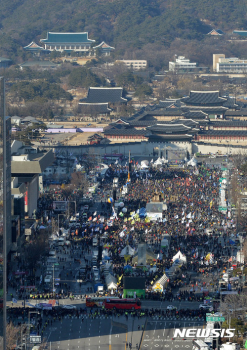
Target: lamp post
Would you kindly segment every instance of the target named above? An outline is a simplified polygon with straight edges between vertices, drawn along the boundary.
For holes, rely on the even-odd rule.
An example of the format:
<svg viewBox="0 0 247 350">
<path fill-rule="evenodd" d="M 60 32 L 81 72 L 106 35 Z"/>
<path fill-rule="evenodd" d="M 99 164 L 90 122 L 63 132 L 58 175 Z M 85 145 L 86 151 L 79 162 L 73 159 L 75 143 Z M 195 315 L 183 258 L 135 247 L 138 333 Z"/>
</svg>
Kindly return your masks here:
<svg viewBox="0 0 247 350">
<path fill-rule="evenodd" d="M 58 265 L 60 264 L 57 263 L 53 264 L 53 297 L 54 295 L 55 290 L 54 285 L 54 266 L 60 266 Z"/>
</svg>

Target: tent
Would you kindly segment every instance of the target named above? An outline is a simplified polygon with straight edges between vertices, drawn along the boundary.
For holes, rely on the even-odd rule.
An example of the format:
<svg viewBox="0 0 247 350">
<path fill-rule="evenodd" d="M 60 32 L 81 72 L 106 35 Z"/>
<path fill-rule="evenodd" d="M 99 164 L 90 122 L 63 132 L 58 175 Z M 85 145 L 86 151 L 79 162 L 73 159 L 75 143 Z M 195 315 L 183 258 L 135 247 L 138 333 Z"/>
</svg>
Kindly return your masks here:
<svg viewBox="0 0 247 350">
<path fill-rule="evenodd" d="M 133 256 L 135 253 L 135 249 L 132 248 L 128 245 L 121 251 L 120 256 L 123 257 L 126 255 L 129 255 Z"/>
<path fill-rule="evenodd" d="M 144 160 L 142 161 L 141 162 L 141 166 L 145 165 L 148 166 L 149 162 L 148 160 Z"/>
<path fill-rule="evenodd" d="M 148 165 L 146 165 L 145 163 L 141 165 L 141 169 L 148 169 L 149 168 Z"/>
<path fill-rule="evenodd" d="M 198 163 L 196 159 L 194 157 L 189 161 L 188 160 L 187 165 L 190 166 L 197 166 Z"/>
<path fill-rule="evenodd" d="M 117 289 L 117 280 L 113 275 L 109 274 L 105 277 L 105 280 L 107 287 L 108 290 L 115 289 Z"/>
<path fill-rule="evenodd" d="M 162 158 L 158 158 L 153 164 L 155 166 L 162 165 L 163 163 L 161 159 Z"/>
<path fill-rule="evenodd" d="M 177 261 L 183 264 L 187 262 L 187 260 L 186 256 L 181 253 L 181 251 L 178 251 L 177 254 L 174 255 L 172 259 L 174 263 L 176 261 Z"/>
<path fill-rule="evenodd" d="M 152 290 L 157 291 L 163 292 L 164 290 L 165 284 L 168 280 L 168 278 L 166 274 L 165 274 L 157 281 L 156 281 L 152 288 Z"/>
</svg>

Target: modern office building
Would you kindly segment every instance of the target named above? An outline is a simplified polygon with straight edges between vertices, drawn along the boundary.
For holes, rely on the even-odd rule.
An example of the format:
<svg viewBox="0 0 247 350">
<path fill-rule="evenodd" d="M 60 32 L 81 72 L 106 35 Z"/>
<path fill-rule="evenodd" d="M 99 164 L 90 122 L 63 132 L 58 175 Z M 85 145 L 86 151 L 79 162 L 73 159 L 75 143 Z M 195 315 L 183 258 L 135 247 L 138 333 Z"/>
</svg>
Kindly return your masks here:
<svg viewBox="0 0 247 350">
<path fill-rule="evenodd" d="M 3 77 L 0 77 L 0 299 L 0 348 L 4 350 L 6 349 L 6 298 L 6 287 L 7 265 L 7 249 L 11 242 L 11 149 L 10 145 L 11 137 L 10 133 L 11 131 L 11 119 L 5 117 L 5 82 Z"/>
<path fill-rule="evenodd" d="M 218 73 L 246 73 L 247 71 L 247 60 L 245 59 L 241 59 L 234 57 L 230 58 L 226 58 L 224 54 L 214 54 L 213 57 L 213 70 Z"/>
</svg>

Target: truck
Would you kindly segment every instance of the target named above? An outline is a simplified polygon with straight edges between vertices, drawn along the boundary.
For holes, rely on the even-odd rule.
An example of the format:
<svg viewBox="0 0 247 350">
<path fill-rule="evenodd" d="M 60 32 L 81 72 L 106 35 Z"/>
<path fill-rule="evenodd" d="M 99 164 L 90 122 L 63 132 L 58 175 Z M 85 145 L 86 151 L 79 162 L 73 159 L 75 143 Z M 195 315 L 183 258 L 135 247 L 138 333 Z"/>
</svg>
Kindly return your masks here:
<svg viewBox="0 0 247 350">
<path fill-rule="evenodd" d="M 210 348 L 208 344 L 207 344 L 202 340 L 193 340 L 193 345 L 192 350 L 210 350 Z"/>
</svg>

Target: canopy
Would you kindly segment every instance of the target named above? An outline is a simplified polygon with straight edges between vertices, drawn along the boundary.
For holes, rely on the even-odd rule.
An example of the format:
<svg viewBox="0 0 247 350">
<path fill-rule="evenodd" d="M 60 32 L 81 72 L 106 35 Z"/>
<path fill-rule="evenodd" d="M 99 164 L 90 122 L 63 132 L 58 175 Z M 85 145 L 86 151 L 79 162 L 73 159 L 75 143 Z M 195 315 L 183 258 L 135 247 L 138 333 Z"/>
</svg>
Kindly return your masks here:
<svg viewBox="0 0 247 350">
<path fill-rule="evenodd" d="M 157 282 L 153 285 L 152 290 L 157 291 L 163 292 L 165 284 L 168 280 L 168 278 L 166 274 L 165 274 L 157 281 L 155 281 Z"/>
<path fill-rule="evenodd" d="M 148 160 L 144 160 L 142 161 L 141 162 L 141 166 L 145 166 L 143 165 L 148 166 L 149 162 Z"/>
<path fill-rule="evenodd" d="M 141 169 L 148 169 L 149 168 L 148 165 L 146 165 L 145 163 L 141 165 Z"/>
<path fill-rule="evenodd" d="M 115 289 L 117 289 L 117 280 L 113 275 L 109 274 L 105 277 L 105 280 L 107 287 L 108 290 Z"/>
<path fill-rule="evenodd" d="M 192 166 L 197 166 L 198 163 L 196 159 L 194 157 L 189 161 L 187 163 L 188 167 L 189 165 Z"/>
<path fill-rule="evenodd" d="M 132 248 L 128 245 L 121 251 L 120 256 L 123 257 L 126 255 L 129 255 L 133 256 L 135 253 L 135 249 Z"/>
<path fill-rule="evenodd" d="M 172 259 L 174 261 L 172 262 L 178 261 L 182 263 L 186 263 L 187 261 L 186 256 L 181 253 L 181 251 L 178 251 L 178 253 L 174 255 Z"/>
</svg>

